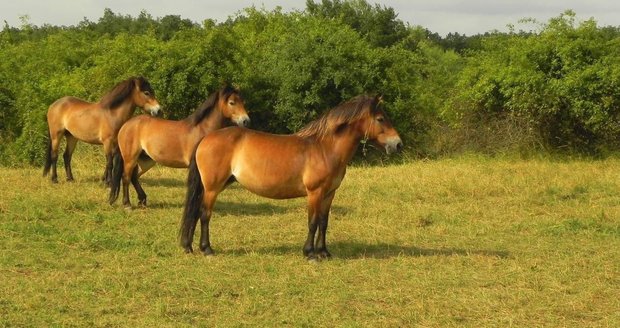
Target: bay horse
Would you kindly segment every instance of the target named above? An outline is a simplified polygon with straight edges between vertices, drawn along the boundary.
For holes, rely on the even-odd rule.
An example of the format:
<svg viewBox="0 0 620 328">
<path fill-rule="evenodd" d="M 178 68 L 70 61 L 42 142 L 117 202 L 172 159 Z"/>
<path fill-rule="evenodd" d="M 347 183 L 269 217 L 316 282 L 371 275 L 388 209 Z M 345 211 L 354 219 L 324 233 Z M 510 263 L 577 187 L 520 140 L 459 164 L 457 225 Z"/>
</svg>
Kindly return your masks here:
<svg viewBox="0 0 620 328">
<path fill-rule="evenodd" d="M 59 99 L 49 106 L 47 113 L 48 133 L 48 145 L 43 176 L 47 175 L 51 169 L 51 182 L 58 183 L 56 166 L 60 141 L 64 135 L 66 139 L 66 147 L 63 157 L 67 181 L 73 181 L 74 179 L 71 168 L 71 159 L 78 140 L 93 144 L 102 144 L 107 162 L 102 180 L 108 183 L 111 177 L 112 159 L 117 143 L 117 134 L 122 125 L 133 115 L 136 106 L 144 109 L 153 115 L 157 115 L 160 109 L 160 105 L 149 82 L 144 77 L 132 77 L 119 83 L 96 103 L 87 102 L 77 98 L 68 96 Z"/>
<path fill-rule="evenodd" d="M 123 186 L 123 206 L 131 207 L 128 188 L 130 180 L 138 195 L 139 205 L 146 206 L 146 194 L 140 184 L 138 178 L 157 163 L 168 167 L 181 168 L 188 167 L 195 148 L 199 141 L 209 132 L 234 124 L 241 126 L 247 126 L 250 120 L 245 108 L 244 101 L 238 90 L 228 85 L 212 93 L 198 108 L 195 112 L 183 120 L 177 121 L 160 119 L 144 115 L 137 116 L 129 120 L 120 130 L 118 136 L 119 150 L 114 157 L 113 173 L 109 200 L 110 204 L 114 203 L 118 197 L 121 178 Z"/>
<path fill-rule="evenodd" d="M 381 106 L 381 97 L 358 96 L 330 110 L 295 134 L 289 135 L 277 135 L 236 127 L 231 127 L 215 131 L 204 137 L 197 147 L 189 168 L 186 198 L 179 236 L 181 245 L 187 253 L 193 252 L 192 243 L 197 221 L 201 222 L 200 250 L 206 255 L 213 254 L 209 234 L 209 225 L 217 195 L 235 180 L 246 189 L 260 196 L 276 199 L 307 197 L 308 227 L 307 239 L 303 247 L 303 253 L 309 260 L 330 257 L 325 241 L 327 230 L 329 213 L 333 198 L 345 175 L 347 164 L 352 158 L 361 141 L 370 141 L 386 150 L 388 154 L 401 149 L 403 145 L 398 133 L 391 124 Z M 317 227 L 318 235 L 315 241 Z"/>
</svg>

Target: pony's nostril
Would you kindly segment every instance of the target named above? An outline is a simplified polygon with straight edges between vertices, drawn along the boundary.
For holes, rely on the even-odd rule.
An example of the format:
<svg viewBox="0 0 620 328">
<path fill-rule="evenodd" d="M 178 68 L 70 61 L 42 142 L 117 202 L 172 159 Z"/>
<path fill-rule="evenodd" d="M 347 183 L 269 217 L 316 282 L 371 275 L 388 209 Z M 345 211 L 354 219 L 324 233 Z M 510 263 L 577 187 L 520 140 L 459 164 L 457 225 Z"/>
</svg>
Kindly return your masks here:
<svg viewBox="0 0 620 328">
<path fill-rule="evenodd" d="M 237 126 L 244 127 L 248 127 L 250 123 L 250 121 L 249 117 L 245 116 L 246 117 L 238 117 L 233 120 Z"/>
<path fill-rule="evenodd" d="M 160 112 L 161 107 L 159 105 L 155 105 L 155 106 L 148 107 L 147 105 L 146 110 L 148 110 L 148 113 L 152 114 L 150 115 L 157 117 Z"/>
<path fill-rule="evenodd" d="M 403 143 L 402 142 L 398 142 L 396 146 L 396 150 L 398 151 L 402 151 L 403 147 Z"/>
</svg>

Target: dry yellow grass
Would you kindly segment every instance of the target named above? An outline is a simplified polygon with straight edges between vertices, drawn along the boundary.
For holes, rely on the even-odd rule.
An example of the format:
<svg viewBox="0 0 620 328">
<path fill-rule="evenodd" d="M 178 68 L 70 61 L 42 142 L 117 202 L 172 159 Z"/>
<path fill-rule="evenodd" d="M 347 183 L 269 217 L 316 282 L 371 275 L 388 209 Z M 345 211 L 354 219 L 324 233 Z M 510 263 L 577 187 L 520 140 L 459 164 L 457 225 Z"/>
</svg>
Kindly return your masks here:
<svg viewBox="0 0 620 328">
<path fill-rule="evenodd" d="M 315 326 L 405 327 L 486 326 L 614 327 L 620 325 L 620 160 L 555 162 L 542 160 L 520 161 L 473 158 L 415 162 L 391 167 L 351 167 L 334 201 L 327 240 L 334 259 L 316 264 L 307 263 L 300 252 L 306 233 L 305 200 L 274 201 L 257 197 L 235 186 L 221 194 L 212 223 L 212 243 L 217 256 L 183 255 L 176 239 L 184 195 L 185 170 L 157 168 L 145 175 L 144 186 L 149 196 L 149 208 L 130 211 L 106 204 L 107 192 L 97 180 L 103 160 L 82 155 L 74 160 L 76 183 L 62 182 L 56 186 L 40 176 L 40 169 L 0 169 L 0 312 L 0 326 Z"/>
</svg>

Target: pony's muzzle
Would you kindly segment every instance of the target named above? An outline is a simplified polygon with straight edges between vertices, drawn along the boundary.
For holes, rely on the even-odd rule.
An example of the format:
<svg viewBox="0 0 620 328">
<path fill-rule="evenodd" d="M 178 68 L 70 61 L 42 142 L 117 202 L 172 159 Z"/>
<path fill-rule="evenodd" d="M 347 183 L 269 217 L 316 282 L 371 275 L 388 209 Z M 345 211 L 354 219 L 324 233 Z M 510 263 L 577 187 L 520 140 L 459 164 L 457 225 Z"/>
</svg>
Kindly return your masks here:
<svg viewBox="0 0 620 328">
<path fill-rule="evenodd" d="M 385 147 L 386 153 L 389 154 L 396 152 L 400 152 L 403 148 L 403 144 L 401 139 L 398 137 L 393 137 L 386 140 Z"/>
<path fill-rule="evenodd" d="M 240 116 L 234 119 L 234 121 L 238 126 L 243 127 L 248 127 L 250 123 L 250 118 L 246 115 L 242 116 Z"/>
<path fill-rule="evenodd" d="M 152 116 L 158 116 L 158 115 L 160 111 L 161 107 L 158 103 L 157 105 L 148 106 L 147 104 L 146 109 Z"/>
</svg>

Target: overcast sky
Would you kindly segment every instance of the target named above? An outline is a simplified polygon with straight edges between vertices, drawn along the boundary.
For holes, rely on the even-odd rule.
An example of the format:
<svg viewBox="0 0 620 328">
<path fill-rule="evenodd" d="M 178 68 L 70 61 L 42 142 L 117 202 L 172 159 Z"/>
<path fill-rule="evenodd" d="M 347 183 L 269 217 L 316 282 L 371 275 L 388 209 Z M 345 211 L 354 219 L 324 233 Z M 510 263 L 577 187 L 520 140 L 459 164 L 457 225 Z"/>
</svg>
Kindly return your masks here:
<svg viewBox="0 0 620 328">
<path fill-rule="evenodd" d="M 412 25 L 420 25 L 442 35 L 453 32 L 470 35 L 495 30 L 506 31 L 507 24 L 514 24 L 519 29 L 532 30 L 533 25 L 519 25 L 518 21 L 522 18 L 531 17 L 545 23 L 549 18 L 558 16 L 567 9 L 573 9 L 580 20 L 594 18 L 600 26 L 611 25 L 616 26 L 620 25 L 620 1 L 616 0 L 494 0 L 369 0 L 368 3 L 378 3 L 394 9 L 401 20 Z M 280 5 L 285 11 L 305 9 L 305 0 L 182 0 L 9 0 L 0 0 L 0 23 L 5 20 L 9 25 L 19 27 L 21 23 L 19 17 L 23 15 L 29 15 L 31 24 L 74 25 L 86 18 L 96 22 L 102 15 L 105 8 L 110 8 L 113 12 L 135 16 L 144 10 L 156 18 L 168 15 L 178 15 L 199 23 L 208 18 L 221 22 L 246 7 L 254 6 L 271 10 Z"/>
</svg>

